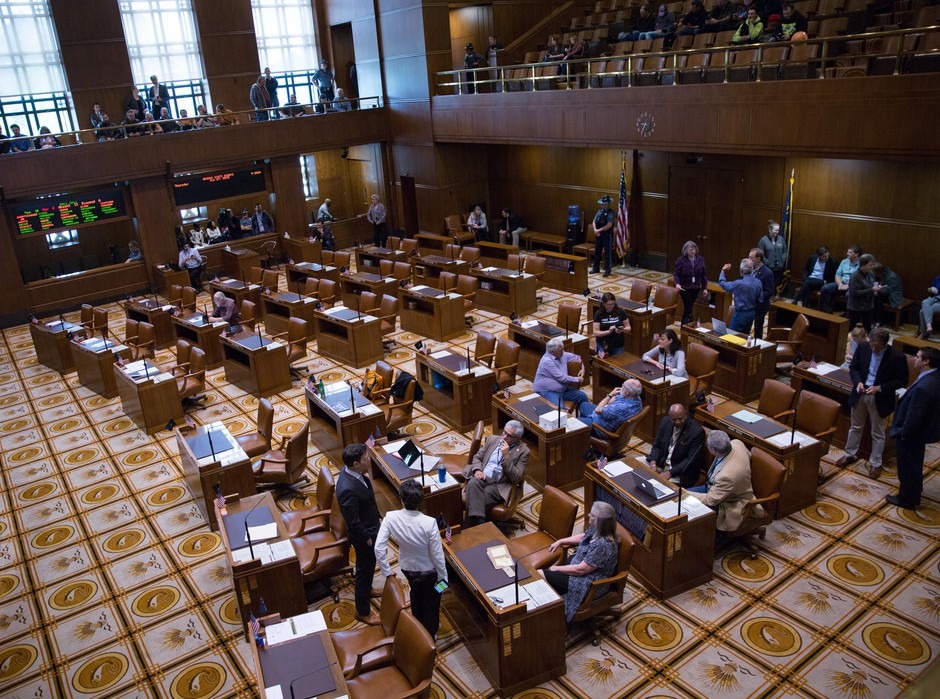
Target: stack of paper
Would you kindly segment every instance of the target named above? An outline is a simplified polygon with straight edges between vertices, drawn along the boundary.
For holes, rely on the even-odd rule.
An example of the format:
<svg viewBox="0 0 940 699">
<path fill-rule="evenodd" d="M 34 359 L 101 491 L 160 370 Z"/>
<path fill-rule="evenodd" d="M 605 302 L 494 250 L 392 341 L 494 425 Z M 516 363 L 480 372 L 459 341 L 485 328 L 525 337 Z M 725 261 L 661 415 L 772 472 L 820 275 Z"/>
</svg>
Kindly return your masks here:
<svg viewBox="0 0 940 699">
<path fill-rule="evenodd" d="M 613 462 L 609 462 L 603 470 L 603 472 L 612 477 L 614 477 L 632 472 L 633 468 L 620 461 L 615 461 Z"/>
<path fill-rule="evenodd" d="M 504 569 L 513 567 L 514 563 L 506 545 L 500 545 L 493 546 L 488 548 L 486 552 L 494 567 Z"/>
<path fill-rule="evenodd" d="M 809 371 L 818 375 L 826 375 L 835 371 L 839 369 L 839 367 L 830 363 L 825 362 L 821 362 L 814 368 L 810 368 Z"/>
<path fill-rule="evenodd" d="M 746 410 L 741 410 L 730 416 L 748 424 L 752 424 L 758 422 L 763 419 L 763 416 Z"/>
</svg>

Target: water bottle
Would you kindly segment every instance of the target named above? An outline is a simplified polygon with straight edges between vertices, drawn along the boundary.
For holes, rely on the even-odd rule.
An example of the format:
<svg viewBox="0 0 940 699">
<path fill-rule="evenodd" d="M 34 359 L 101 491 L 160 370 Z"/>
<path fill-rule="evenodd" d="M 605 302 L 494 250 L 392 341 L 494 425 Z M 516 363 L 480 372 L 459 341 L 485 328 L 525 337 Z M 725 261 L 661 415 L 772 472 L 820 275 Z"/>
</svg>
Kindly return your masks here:
<svg viewBox="0 0 940 699">
<path fill-rule="evenodd" d="M 446 483 L 446 470 L 443 461 L 438 462 L 438 479 L 440 483 Z"/>
<path fill-rule="evenodd" d="M 325 385 L 323 380 L 321 376 L 319 383 L 319 393 L 321 398 L 324 398 L 326 394 L 325 391 Z"/>
</svg>

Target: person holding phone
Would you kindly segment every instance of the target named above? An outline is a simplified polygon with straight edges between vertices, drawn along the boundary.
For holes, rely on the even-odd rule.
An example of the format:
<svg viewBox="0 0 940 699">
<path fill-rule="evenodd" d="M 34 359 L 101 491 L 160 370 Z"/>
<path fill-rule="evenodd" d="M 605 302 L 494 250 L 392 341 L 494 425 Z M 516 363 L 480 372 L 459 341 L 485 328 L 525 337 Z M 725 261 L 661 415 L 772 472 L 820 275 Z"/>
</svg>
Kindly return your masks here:
<svg viewBox="0 0 940 699">
<path fill-rule="evenodd" d="M 621 354 L 625 351 L 624 344 L 624 333 L 629 333 L 631 329 L 629 318 L 624 309 L 619 307 L 615 296 L 609 292 L 605 292 L 601 299 L 601 306 L 593 316 L 593 332 L 597 345 L 602 348 L 607 355 L 614 355 Z"/>
<path fill-rule="evenodd" d="M 439 628 L 439 615 L 441 596 L 438 585 L 445 589 L 448 578 L 438 524 L 434 518 L 420 512 L 419 508 L 424 498 L 423 487 L 414 479 L 408 479 L 401 484 L 398 494 L 405 509 L 389 511 L 381 523 L 376 539 L 374 551 L 382 574 L 387 577 L 396 575 L 388 563 L 387 541 L 391 537 L 398 545 L 398 563 L 402 573 L 409 582 L 412 614 L 435 639 Z"/>
</svg>

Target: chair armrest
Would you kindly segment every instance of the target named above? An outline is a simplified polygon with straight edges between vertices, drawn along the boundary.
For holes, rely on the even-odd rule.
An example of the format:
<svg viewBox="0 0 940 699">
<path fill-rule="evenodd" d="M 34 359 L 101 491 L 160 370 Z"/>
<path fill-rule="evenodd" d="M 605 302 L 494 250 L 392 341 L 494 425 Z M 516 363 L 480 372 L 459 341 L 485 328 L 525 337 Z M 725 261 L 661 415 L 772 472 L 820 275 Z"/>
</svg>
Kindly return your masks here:
<svg viewBox="0 0 940 699">
<path fill-rule="evenodd" d="M 745 504 L 745 508 L 743 512 L 742 523 L 745 523 L 757 506 L 766 506 L 779 500 L 779 493 L 775 493 L 764 498 L 757 498 L 750 500 Z"/>
<path fill-rule="evenodd" d="M 815 433 L 813 436 L 821 441 L 825 441 L 822 439 L 832 434 L 836 431 L 836 427 L 834 426 L 824 431 Z"/>
<path fill-rule="evenodd" d="M 285 338 L 288 336 L 288 332 L 287 331 L 280 333 L 271 335 L 272 338 Z"/>
<path fill-rule="evenodd" d="M 381 389 L 373 389 L 370 394 L 373 398 L 377 396 L 387 396 L 390 392 L 390 387 L 386 387 Z"/>
<path fill-rule="evenodd" d="M 264 472 L 264 465 L 267 463 L 282 463 L 286 464 L 288 461 L 285 454 L 285 456 L 280 458 L 276 457 L 268 457 L 264 455 L 259 459 L 260 466 L 259 473 Z"/>
<path fill-rule="evenodd" d="M 789 346 L 791 349 L 796 349 L 803 342 L 797 342 L 786 340 L 775 340 L 774 342 L 779 345 Z"/>
<path fill-rule="evenodd" d="M 331 514 L 331 510 L 317 510 L 305 515 L 301 519 L 301 532 L 306 533 L 307 524 L 312 521 L 318 519 L 328 519 Z"/>
<path fill-rule="evenodd" d="M 514 362 L 514 363 L 500 367 L 497 367 L 498 370 L 503 371 L 507 371 L 518 368 L 518 362 Z"/>
<path fill-rule="evenodd" d="M 314 553 L 314 555 L 310 563 L 302 572 L 305 574 L 311 571 L 315 568 L 321 552 L 338 546 L 343 546 L 347 544 L 348 540 L 347 538 L 343 538 L 322 546 L 316 547 Z"/>
<path fill-rule="evenodd" d="M 774 327 L 768 329 L 767 336 L 767 340 L 779 342 L 788 338 L 791 328 L 787 327 Z"/>
<path fill-rule="evenodd" d="M 483 363 L 484 362 L 495 358 L 495 351 L 490 353 L 482 354 L 475 358 L 477 362 Z"/>
<path fill-rule="evenodd" d="M 795 410 L 786 410 L 771 417 L 776 420 L 781 420 L 782 417 L 787 419 L 781 421 L 787 422 L 791 416 L 795 415 Z"/>
<path fill-rule="evenodd" d="M 371 646 L 364 649 L 358 653 L 354 667 L 349 672 L 344 674 L 344 678 L 348 680 L 354 678 L 360 674 L 364 656 L 382 649 L 387 649 L 388 660 L 391 661 L 391 649 L 394 643 L 394 636 L 386 636 Z"/>
<path fill-rule="evenodd" d="M 584 608 L 588 607 L 593 603 L 597 589 L 603 586 L 609 585 L 613 586 L 620 582 L 621 579 L 625 579 L 627 575 L 627 571 L 623 571 L 610 577 L 596 580 L 592 582 L 587 594 L 585 598 L 579 606 L 579 608 Z"/>
<path fill-rule="evenodd" d="M 599 424 L 595 421 L 592 426 L 604 435 L 607 439 L 615 439 L 619 436 L 617 434 L 608 430 L 604 428 Z"/>
</svg>

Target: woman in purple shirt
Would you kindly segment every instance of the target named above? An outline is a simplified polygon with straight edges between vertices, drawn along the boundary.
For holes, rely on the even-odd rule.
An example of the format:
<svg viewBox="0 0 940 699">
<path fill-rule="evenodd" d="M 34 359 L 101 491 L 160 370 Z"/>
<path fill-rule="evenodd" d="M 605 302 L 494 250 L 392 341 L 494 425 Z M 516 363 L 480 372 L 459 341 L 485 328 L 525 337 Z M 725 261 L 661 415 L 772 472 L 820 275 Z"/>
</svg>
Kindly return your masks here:
<svg viewBox="0 0 940 699">
<path fill-rule="evenodd" d="M 699 256 L 697 244 L 690 240 L 683 245 L 682 253 L 676 261 L 674 271 L 674 283 L 682 299 L 684 308 L 681 324 L 691 323 L 693 316 L 693 307 L 697 297 L 707 291 L 707 282 L 704 258 Z"/>
</svg>

